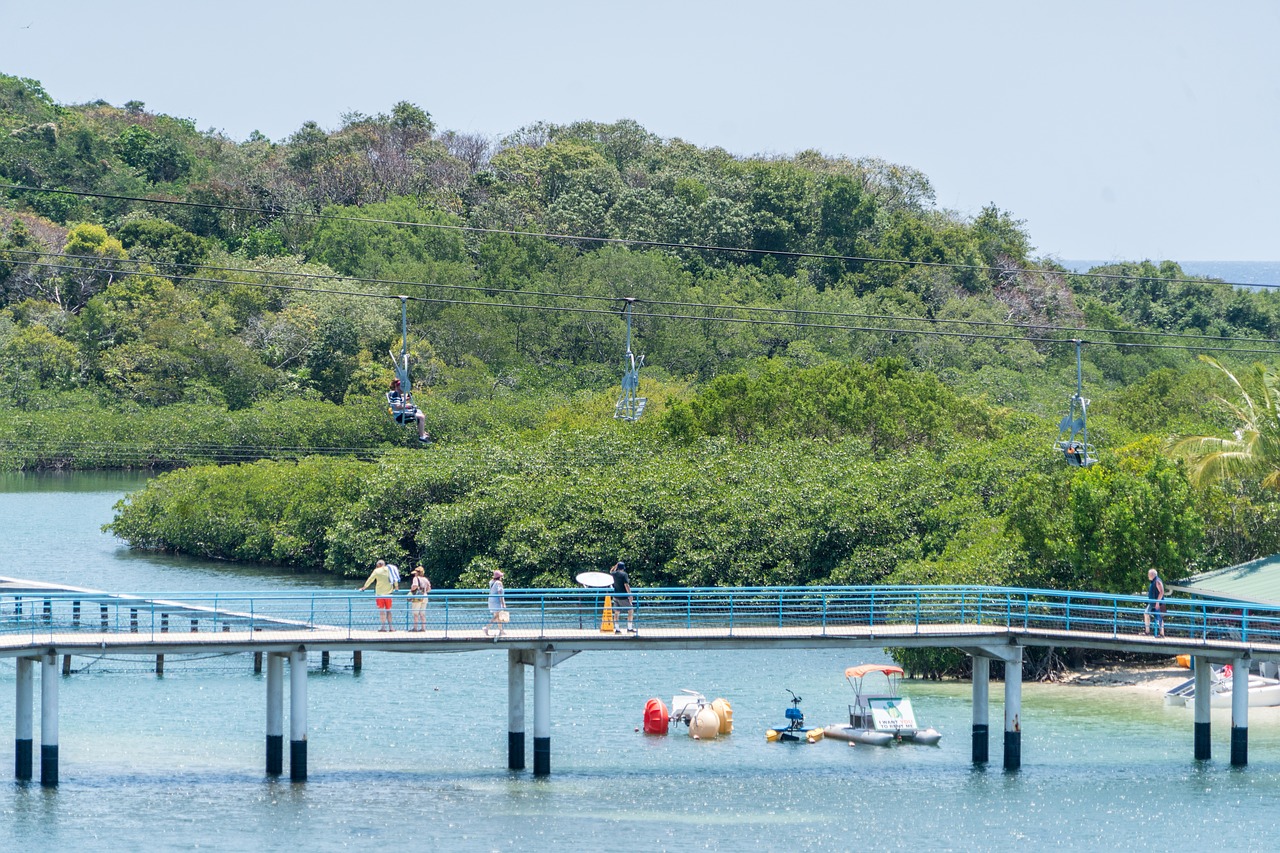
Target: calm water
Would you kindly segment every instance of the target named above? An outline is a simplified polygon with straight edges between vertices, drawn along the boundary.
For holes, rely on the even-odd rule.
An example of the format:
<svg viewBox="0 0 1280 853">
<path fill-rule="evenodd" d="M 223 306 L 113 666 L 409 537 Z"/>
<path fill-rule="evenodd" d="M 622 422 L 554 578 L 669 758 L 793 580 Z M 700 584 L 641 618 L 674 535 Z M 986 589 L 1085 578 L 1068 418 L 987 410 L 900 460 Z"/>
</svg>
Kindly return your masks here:
<svg viewBox="0 0 1280 853">
<path fill-rule="evenodd" d="M 245 656 L 180 663 L 170 659 L 162 680 L 128 660 L 76 658 L 78 672 L 60 684 L 61 785 L 54 791 L 12 782 L 13 664 L 0 660 L 0 850 L 237 850 L 442 849 L 776 850 L 1113 848 L 1274 849 L 1273 833 L 1280 828 L 1280 714 L 1253 710 L 1249 769 L 1234 771 L 1226 765 L 1229 716 L 1214 716 L 1214 761 L 1193 763 L 1190 710 L 1165 708 L 1158 699 L 1112 691 L 1033 685 L 1024 686 L 1023 769 L 1014 775 L 999 770 L 1000 736 L 992 737 L 994 764 L 983 770 L 970 766 L 968 684 L 908 684 L 918 715 L 945 734 L 940 747 L 852 748 L 834 741 L 802 746 L 764 743 L 763 730 L 781 722 L 789 687 L 802 695 L 811 722 L 840 722 L 851 691 L 840 676 L 844 666 L 876 657 L 861 652 L 583 653 L 553 670 L 552 778 L 505 771 L 506 673 L 503 652 L 417 656 L 366 653 L 363 673 L 351 673 L 349 657 L 335 654 L 330 672 L 312 671 L 309 687 L 309 781 L 303 785 L 269 781 L 262 774 L 266 687 Z M 0 572 L 118 590 L 255 589 L 318 583 L 314 578 L 130 553 L 99 530 L 116 499 L 140 480 L 123 476 L 0 477 Z M 716 741 L 647 737 L 634 731 L 648 696 L 670 696 L 686 686 L 731 700 L 737 733 Z M 993 684 L 992 725 L 1001 725 L 1000 687 Z M 531 744 L 532 695 L 526 701 Z"/>
</svg>

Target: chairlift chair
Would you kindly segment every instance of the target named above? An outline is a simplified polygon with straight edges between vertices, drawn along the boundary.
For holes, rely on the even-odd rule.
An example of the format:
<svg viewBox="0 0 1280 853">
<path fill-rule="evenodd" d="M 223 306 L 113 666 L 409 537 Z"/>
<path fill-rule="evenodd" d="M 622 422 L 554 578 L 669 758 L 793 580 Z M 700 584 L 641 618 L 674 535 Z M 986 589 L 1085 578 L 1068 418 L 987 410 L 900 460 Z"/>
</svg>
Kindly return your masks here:
<svg viewBox="0 0 1280 853">
<path fill-rule="evenodd" d="M 407 296 L 401 295 L 402 321 L 402 347 L 398 358 L 394 352 L 390 352 L 394 371 L 399 384 L 399 393 L 394 389 L 387 392 L 388 413 L 396 424 L 414 426 L 418 409 L 412 401 L 407 340 Z"/>
<path fill-rule="evenodd" d="M 632 320 L 632 310 L 635 297 L 625 297 L 626 305 L 624 311 L 627 329 L 626 351 L 624 357 L 624 373 L 622 381 L 622 393 L 616 402 L 614 417 L 618 419 L 633 422 L 641 417 L 647 404 L 647 398 L 638 396 L 639 372 L 644 360 L 644 355 L 636 357 L 631 348 Z"/>
<path fill-rule="evenodd" d="M 1070 399 L 1069 410 L 1059 423 L 1059 437 L 1054 446 L 1055 450 L 1060 453 L 1068 464 L 1074 467 L 1089 467 L 1097 462 L 1092 445 L 1088 442 L 1087 423 L 1087 408 L 1090 401 L 1082 396 L 1081 340 L 1075 340 L 1077 363 L 1077 389 Z"/>
</svg>

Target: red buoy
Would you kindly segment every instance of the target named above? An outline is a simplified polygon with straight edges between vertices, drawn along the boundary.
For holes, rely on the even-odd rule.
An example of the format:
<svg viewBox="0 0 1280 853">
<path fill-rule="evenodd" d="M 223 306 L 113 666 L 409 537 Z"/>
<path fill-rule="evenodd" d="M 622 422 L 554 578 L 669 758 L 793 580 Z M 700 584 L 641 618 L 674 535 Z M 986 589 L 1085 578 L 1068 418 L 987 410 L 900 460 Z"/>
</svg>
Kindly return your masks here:
<svg viewBox="0 0 1280 853">
<path fill-rule="evenodd" d="M 648 734 L 667 734 L 669 729 L 669 717 L 668 708 L 660 698 L 650 698 L 646 703 L 644 711 L 644 732 Z"/>
</svg>

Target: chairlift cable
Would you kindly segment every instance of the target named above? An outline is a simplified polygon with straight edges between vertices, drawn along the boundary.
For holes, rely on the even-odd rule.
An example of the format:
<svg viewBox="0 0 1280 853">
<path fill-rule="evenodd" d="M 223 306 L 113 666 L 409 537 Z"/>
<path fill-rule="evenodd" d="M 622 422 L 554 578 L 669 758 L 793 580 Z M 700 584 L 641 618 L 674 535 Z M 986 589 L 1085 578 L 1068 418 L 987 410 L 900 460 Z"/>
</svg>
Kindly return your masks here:
<svg viewBox="0 0 1280 853">
<path fill-rule="evenodd" d="M 748 318 L 647 312 L 633 315 L 641 318 L 715 322 L 863 332 L 1030 342 L 1052 344 L 1069 343 L 1070 339 L 1033 335 L 1017 336 L 955 331 L 797 322 L 789 319 L 763 320 Z M 185 281 L 377 299 L 403 299 L 424 303 L 486 308 L 504 308 L 613 316 L 617 313 L 611 310 L 525 303 L 487 302 L 338 290 L 188 276 L 182 276 Z M 1112 347 L 1276 355 L 1280 350 L 1236 347 L 1179 345 L 1102 340 L 1088 342 Z M 1040 329 L 1075 334 L 1086 332 L 1097 334 L 1201 339 L 1197 336 L 1170 333 L 1029 325 L 1016 327 L 1033 332 Z M 13 263 L 26 266 L 87 272 L 125 272 L 131 276 L 139 273 L 112 268 L 98 268 L 15 260 Z M 848 315 L 905 322 L 960 324 L 976 324 L 983 321 L 906 317 L 888 315 Z M 692 307 L 720 310 L 753 310 L 794 313 L 791 309 L 753 309 L 745 307 L 687 304 Z M 1226 338 L 1206 336 L 1208 340 L 1226 342 L 1230 341 L 1280 343 L 1277 339 Z M 822 312 L 811 312 L 816 316 L 843 316 Z"/>
<path fill-rule="evenodd" d="M 1030 331 L 1059 331 L 1074 334 L 1085 332 L 1119 335 L 1218 341 L 1226 342 L 1244 340 L 1257 344 L 1266 343 L 1280 344 L 1280 339 L 1266 338 L 1233 338 L 1222 336 L 1139 330 L 1119 330 L 1075 327 L 1035 323 L 1016 323 L 931 317 L 911 317 L 777 307 L 729 305 L 646 299 L 644 304 L 653 306 L 690 307 L 706 310 L 729 310 L 753 313 L 784 313 L 795 316 L 843 317 L 874 320 L 878 319 L 980 327 L 1024 329 Z M 481 285 L 462 285 L 389 279 L 366 278 L 332 274 L 289 272 L 208 264 L 187 264 L 127 258 L 110 260 L 111 264 L 119 263 L 239 272 L 268 276 L 348 281 L 368 284 L 405 285 L 428 288 L 560 298 L 575 300 L 616 302 L 618 297 L 587 294 L 574 294 L 489 287 Z M 101 256 L 10 249 L 8 254 L 103 261 Z M 118 271 L 113 267 L 104 268 L 54 265 L 41 262 L 13 261 L 20 265 L 99 272 Z M 171 274 L 165 277 L 180 278 L 190 281 L 224 283 L 228 280 Z M 143 270 L 120 271 L 136 275 L 147 275 Z M 251 282 L 230 282 L 252 286 Z"/>
<path fill-rule="evenodd" d="M 0 183 L 0 189 L 20 192 L 58 194 L 148 204 L 168 205 L 261 214 L 268 217 L 281 218 L 291 216 L 320 220 L 390 225 L 462 232 L 596 243 L 604 245 L 620 245 L 806 259 L 862 263 L 873 263 L 988 272 L 1004 275 L 1014 272 L 1006 268 L 975 264 L 883 258 L 798 251 L 724 246 L 583 235 L 577 235 L 438 223 L 425 223 L 370 217 L 355 217 L 295 210 L 275 210 L 245 206 L 171 199 L 162 199 L 66 189 L 55 189 Z M 1015 272 L 1043 276 L 1063 275 L 1112 280 L 1149 279 L 1154 277 L 1104 273 L 1019 268 Z M 1247 288 L 1280 288 L 1280 285 L 1207 280 L 1202 278 L 1159 278 L 1160 282 L 1213 285 L 1217 284 Z"/>
</svg>

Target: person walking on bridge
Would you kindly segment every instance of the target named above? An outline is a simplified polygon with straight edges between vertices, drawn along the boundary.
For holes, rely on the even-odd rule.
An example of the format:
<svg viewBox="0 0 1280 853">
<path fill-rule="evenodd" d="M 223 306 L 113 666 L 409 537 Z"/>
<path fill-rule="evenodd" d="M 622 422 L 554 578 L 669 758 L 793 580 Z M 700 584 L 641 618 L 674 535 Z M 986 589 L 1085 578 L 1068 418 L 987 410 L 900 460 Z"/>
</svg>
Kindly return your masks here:
<svg viewBox="0 0 1280 853">
<path fill-rule="evenodd" d="M 505 625 L 509 618 L 505 602 L 505 592 L 503 582 L 504 572 L 494 569 L 489 586 L 488 607 L 491 617 L 483 629 L 484 636 L 490 636 L 490 629 L 496 627 L 497 633 L 494 639 L 501 636 Z"/>
<path fill-rule="evenodd" d="M 1144 613 L 1144 634 L 1151 634 L 1151 621 L 1154 614 L 1155 628 L 1155 636 L 1165 637 L 1164 629 L 1165 591 L 1163 582 L 1160 578 L 1156 569 L 1152 568 L 1148 572 L 1149 581 L 1147 595 L 1149 601 Z"/>
<path fill-rule="evenodd" d="M 376 604 L 381 620 L 380 632 L 392 631 L 392 595 L 398 586 L 393 582 L 391 572 L 384 560 L 378 560 L 374 569 L 363 585 L 356 591 L 365 591 L 371 584 L 375 586 Z"/>
</svg>

